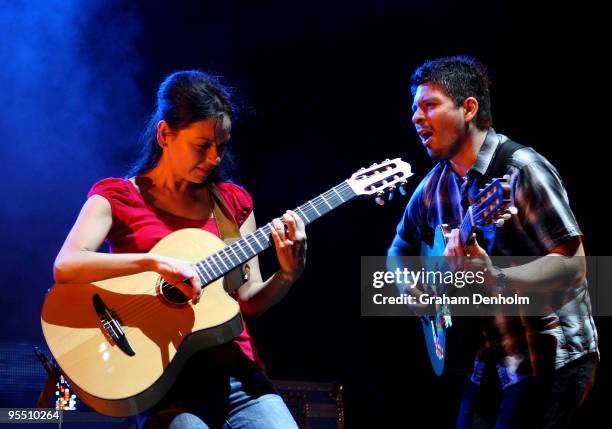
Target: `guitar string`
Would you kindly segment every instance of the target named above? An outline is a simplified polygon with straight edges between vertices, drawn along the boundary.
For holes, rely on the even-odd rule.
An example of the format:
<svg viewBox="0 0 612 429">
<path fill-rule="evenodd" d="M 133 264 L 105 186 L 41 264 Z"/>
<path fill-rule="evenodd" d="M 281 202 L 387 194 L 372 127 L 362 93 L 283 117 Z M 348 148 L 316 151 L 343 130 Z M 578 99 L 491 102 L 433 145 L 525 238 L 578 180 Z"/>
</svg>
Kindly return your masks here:
<svg viewBox="0 0 612 429">
<path fill-rule="evenodd" d="M 158 308 L 159 304 L 157 300 L 157 285 L 158 281 L 156 281 L 156 286 L 146 290 L 123 303 L 115 308 L 111 308 L 119 317 L 123 321 L 139 316 L 136 318 L 148 317 L 152 310 Z M 325 199 L 320 197 L 328 195 L 327 201 L 331 202 L 335 199 L 341 202 L 333 208 L 335 208 L 355 196 L 347 182 L 346 181 L 341 184 L 331 189 L 296 209 L 306 213 L 306 218 L 314 220 L 319 217 L 318 213 L 326 213 L 329 211 Z M 269 223 L 244 237 L 245 241 L 248 242 L 248 238 L 267 227 L 271 227 L 271 223 Z M 156 300 L 152 303 L 142 306 L 135 305 L 138 301 L 151 299 L 152 298 Z M 128 326 L 122 329 L 125 334 L 137 328 L 137 326 Z M 61 340 L 67 340 L 73 333 L 67 333 Z M 212 257 L 228 247 L 228 246 L 206 258 Z M 335 191 L 346 197 L 346 199 L 341 196 L 337 196 Z M 208 282 L 205 287 L 215 282 L 217 280 Z M 313 202 L 320 211 L 315 210 Z M 169 288 L 177 288 L 170 284 Z M 146 295 L 146 294 L 154 291 L 154 294 Z M 250 259 L 255 256 L 258 252 L 249 258 Z M 188 300 L 183 304 L 185 305 L 190 301 Z M 313 208 L 307 206 L 312 204 Z"/>
<path fill-rule="evenodd" d="M 112 309 L 116 312 L 122 311 L 127 317 L 133 316 L 135 312 L 139 312 L 147 309 L 147 306 L 143 307 L 137 307 L 131 306 L 132 302 L 128 301 L 122 304 L 124 305 Z M 316 214 L 321 212 L 326 213 L 323 207 L 325 203 L 321 201 L 317 201 L 316 204 L 320 211 L 315 212 L 307 206 L 305 210 L 301 208 L 306 206 L 311 202 L 309 202 L 298 208 L 301 211 L 307 211 L 306 216 L 310 219 L 315 220 L 320 215 Z M 255 246 L 256 240 L 254 236 L 258 231 L 262 231 L 267 228 L 271 229 L 272 227 L 271 223 L 269 223 L 264 226 L 253 232 L 244 237 L 243 236 L 244 241 L 253 247 L 263 247 L 261 246 Z M 214 282 L 213 280 L 207 281 L 207 279 L 198 271 L 199 276 L 201 277 L 201 281 L 207 285 Z M 219 255 L 222 251 L 228 247 L 228 246 L 215 253 L 203 259 L 201 262 L 208 259 L 212 259 L 215 255 Z M 144 293 L 153 293 L 157 294 L 157 282 L 155 287 L 144 291 Z M 259 251 L 255 252 L 253 255 L 249 255 L 248 259 L 240 263 L 243 263 L 251 259 L 266 248 L 266 246 Z M 270 244 L 271 240 L 269 237 L 269 233 L 267 230 L 263 237 L 266 237 L 266 241 Z M 175 286 L 170 284 L 169 289 L 176 289 Z M 217 277 L 217 273 L 212 269 L 214 275 L 215 276 L 211 278 Z M 346 201 L 341 198 L 337 198 L 341 200 L 341 204 Z M 156 307 L 157 303 L 152 304 L 152 306 Z M 135 301 L 138 299 L 136 297 L 131 301 Z M 282 222 L 284 222 L 281 218 L 277 218 Z M 220 261 L 221 257 L 217 256 Z M 127 306 L 131 307 L 133 308 L 127 308 Z M 310 201 L 316 200 L 317 198 Z M 254 238 L 250 240 L 249 238 Z M 331 191 L 327 191 L 327 193 Z M 188 302 L 189 300 L 185 301 Z M 214 264 L 214 258 L 213 261 Z"/>
<path fill-rule="evenodd" d="M 118 314 L 118 313 L 117 309 L 113 308 L 113 311 L 119 315 L 119 319 L 126 320 L 130 318 L 130 313 L 133 317 L 135 311 L 137 314 L 138 318 L 149 317 L 153 311 L 150 310 L 156 310 L 159 306 L 159 302 L 155 301 L 153 303 L 139 308 L 133 307 L 133 311 L 126 312 L 125 308 L 127 305 L 125 302 L 123 306 L 124 307 L 123 314 Z M 301 209 L 301 207 L 304 207 L 310 203 L 307 203 L 300 207 L 301 210 L 307 210 L 310 215 L 309 219 L 315 220 L 315 210 L 309 208 Z M 124 334 L 126 335 L 131 332 L 135 329 L 139 329 L 138 326 L 126 326 L 123 330 Z M 150 295 L 146 296 L 138 295 L 139 296 L 131 300 L 133 302 L 137 301 L 141 299 L 145 299 L 156 298 Z M 348 199 L 344 199 L 340 197 L 338 199 L 341 201 L 338 206 L 347 201 L 350 199 L 350 198 L 356 196 L 349 193 L 344 195 L 346 195 Z M 88 359 L 87 356 L 80 356 L 83 358 L 76 361 L 72 360 L 72 365 L 75 365 Z M 259 229 L 265 228 L 267 226 L 271 226 L 270 222 L 263 227 Z M 250 234 L 243 238 L 248 238 L 251 234 Z M 153 288 L 148 291 L 155 290 L 157 288 Z M 69 332 L 66 336 L 67 337 L 71 335 Z M 344 189 L 340 191 L 345 191 L 348 189 Z M 321 201 L 321 207 L 318 207 L 321 208 L 323 203 Z M 190 301 L 188 301 L 184 304 L 186 304 Z M 325 211 L 322 213 L 326 213 Z"/>
</svg>

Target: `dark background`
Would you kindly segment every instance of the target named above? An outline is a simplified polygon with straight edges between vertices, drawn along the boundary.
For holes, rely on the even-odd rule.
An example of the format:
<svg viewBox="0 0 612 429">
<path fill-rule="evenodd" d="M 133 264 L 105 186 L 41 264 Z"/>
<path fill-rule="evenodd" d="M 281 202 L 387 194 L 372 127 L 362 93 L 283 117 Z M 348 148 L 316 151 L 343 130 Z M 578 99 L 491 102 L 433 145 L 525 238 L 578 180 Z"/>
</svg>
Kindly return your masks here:
<svg viewBox="0 0 612 429">
<path fill-rule="evenodd" d="M 315 2 L 265 2 L 57 1 L 18 3 L 0 12 L 0 53 L 4 63 L 0 72 L 2 191 L 4 196 L 2 268 L 3 284 L 1 340 L 43 342 L 38 315 L 45 291 L 52 283 L 52 263 L 92 184 L 106 176 L 122 176 L 137 153 L 136 140 L 152 108 L 155 89 L 165 74 L 178 69 L 201 69 L 220 74 L 235 91 L 243 110 L 233 128 L 232 146 L 239 168 L 236 180 L 253 194 L 258 221 L 264 222 L 336 185 L 362 166 L 399 155 L 414 166 L 411 190 L 432 165 L 419 145 L 410 120 L 409 75 L 423 60 L 451 54 L 472 54 L 489 66 L 493 77 L 492 98 L 495 129 L 539 151 L 557 167 L 563 177 L 575 215 L 584 231 L 587 254 L 606 255 L 607 247 L 601 224 L 605 221 L 607 124 L 605 106 L 609 68 L 604 66 L 603 13 L 586 2 L 540 8 L 521 2 L 365 2 Z M 419 427 L 417 419 L 439 427 L 452 427 L 461 385 L 457 379 L 439 380 L 430 371 L 416 318 L 369 318 L 360 316 L 360 256 L 384 254 L 407 200 L 404 196 L 381 208 L 368 201 L 352 201 L 309 227 L 308 269 L 284 301 L 250 324 L 261 355 L 273 378 L 341 382 L 345 387 L 347 427 Z M 610 321 L 598 318 L 603 360 L 593 394 L 586 405 L 586 428 L 603 416 L 603 393 L 610 385 L 608 362 Z M 275 254 L 270 250 L 260 258 L 265 275 L 276 270 Z"/>
</svg>

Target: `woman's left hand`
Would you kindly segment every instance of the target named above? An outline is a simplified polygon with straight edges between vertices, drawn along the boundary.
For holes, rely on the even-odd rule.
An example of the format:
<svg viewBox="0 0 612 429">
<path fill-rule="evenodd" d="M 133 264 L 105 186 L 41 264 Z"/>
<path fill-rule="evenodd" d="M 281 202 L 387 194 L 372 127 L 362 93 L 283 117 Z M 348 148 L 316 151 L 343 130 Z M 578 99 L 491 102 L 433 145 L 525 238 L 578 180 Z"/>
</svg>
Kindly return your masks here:
<svg viewBox="0 0 612 429">
<path fill-rule="evenodd" d="M 306 235 L 304 222 L 295 212 L 288 210 L 283 216 L 287 229 L 279 219 L 272 220 L 272 229 L 271 234 L 275 244 L 277 255 L 282 272 L 288 279 L 293 281 L 297 279 L 304 270 L 306 261 Z"/>
</svg>

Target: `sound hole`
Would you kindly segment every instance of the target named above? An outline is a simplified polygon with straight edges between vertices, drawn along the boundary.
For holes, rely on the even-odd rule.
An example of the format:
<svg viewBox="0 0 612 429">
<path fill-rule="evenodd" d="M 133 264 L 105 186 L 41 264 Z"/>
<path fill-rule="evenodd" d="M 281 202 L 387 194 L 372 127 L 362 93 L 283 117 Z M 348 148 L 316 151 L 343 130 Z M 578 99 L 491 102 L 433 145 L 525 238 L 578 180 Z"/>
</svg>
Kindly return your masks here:
<svg viewBox="0 0 612 429">
<path fill-rule="evenodd" d="M 191 298 L 182 293 L 180 289 L 174 286 L 162 278 L 161 278 L 158 284 L 158 291 L 165 299 L 171 303 L 176 304 L 183 304 L 188 302 Z M 184 280 L 184 283 L 191 287 L 189 280 Z"/>
</svg>

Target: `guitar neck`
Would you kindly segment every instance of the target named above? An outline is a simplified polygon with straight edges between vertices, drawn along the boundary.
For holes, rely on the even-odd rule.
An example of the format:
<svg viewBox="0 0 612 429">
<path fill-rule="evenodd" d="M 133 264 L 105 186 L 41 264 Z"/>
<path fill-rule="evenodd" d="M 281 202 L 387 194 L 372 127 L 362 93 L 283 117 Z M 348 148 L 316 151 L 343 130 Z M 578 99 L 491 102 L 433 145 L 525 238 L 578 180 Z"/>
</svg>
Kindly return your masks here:
<svg viewBox="0 0 612 429">
<path fill-rule="evenodd" d="M 459 227 L 459 233 L 462 246 L 466 246 L 470 239 L 470 238 L 476 227 L 476 224 L 474 220 L 474 213 L 473 208 L 474 207 L 470 206 L 467 211 Z"/>
<path fill-rule="evenodd" d="M 500 208 L 506 205 L 510 202 L 509 197 L 510 189 L 508 185 L 508 178 L 503 178 L 499 179 L 495 179 L 483 189 L 478 194 L 475 198 L 477 201 L 469 206 L 463 219 L 459 227 L 461 243 L 464 247 L 468 243 L 478 224 L 482 224 L 485 220 L 493 218 L 499 218 L 503 216 L 496 215 Z"/>
<path fill-rule="evenodd" d="M 195 264 L 196 269 L 203 284 L 207 284 L 223 276 L 252 258 L 269 247 L 272 241 L 271 237 L 272 223 L 270 222 L 260 228 L 228 246 Z M 305 224 L 310 223 L 343 204 L 353 199 L 357 195 L 348 183 L 345 181 L 293 210 L 302 218 Z M 283 218 L 279 219 L 284 223 Z"/>
</svg>

